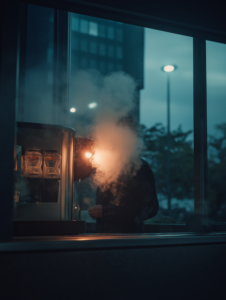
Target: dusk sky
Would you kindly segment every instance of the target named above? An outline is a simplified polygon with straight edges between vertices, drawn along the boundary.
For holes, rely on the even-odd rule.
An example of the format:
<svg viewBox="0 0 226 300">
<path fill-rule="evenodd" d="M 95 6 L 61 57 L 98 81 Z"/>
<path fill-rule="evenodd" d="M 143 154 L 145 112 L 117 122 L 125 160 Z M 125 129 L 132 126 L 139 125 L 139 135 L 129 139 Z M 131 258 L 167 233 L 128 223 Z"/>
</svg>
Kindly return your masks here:
<svg viewBox="0 0 226 300">
<path fill-rule="evenodd" d="M 163 65 L 172 64 L 177 65 L 178 69 L 170 73 L 170 85 L 171 91 L 170 95 L 171 101 L 170 109 L 171 113 L 171 130 L 177 129 L 180 124 L 183 130 L 188 130 L 193 129 L 193 39 L 190 37 L 145 28 L 145 35 L 144 89 L 140 93 L 140 123 L 148 127 L 153 126 L 155 123 L 160 122 L 166 125 L 167 119 L 166 93 L 167 83 L 167 74 L 160 70 Z M 207 42 L 207 88 L 208 110 L 208 132 L 214 134 L 214 124 L 226 122 L 226 45 L 211 42 Z"/>
</svg>

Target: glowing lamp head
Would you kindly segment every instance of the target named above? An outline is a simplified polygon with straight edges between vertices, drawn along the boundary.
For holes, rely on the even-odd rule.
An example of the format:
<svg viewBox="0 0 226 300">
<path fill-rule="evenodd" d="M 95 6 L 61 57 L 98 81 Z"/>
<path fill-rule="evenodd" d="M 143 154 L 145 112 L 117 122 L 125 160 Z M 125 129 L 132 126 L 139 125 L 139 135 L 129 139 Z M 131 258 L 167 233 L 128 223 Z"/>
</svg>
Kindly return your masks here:
<svg viewBox="0 0 226 300">
<path fill-rule="evenodd" d="M 70 110 L 70 112 L 74 113 L 75 111 L 76 113 L 76 109 L 72 107 Z"/>
<path fill-rule="evenodd" d="M 91 103 L 87 106 L 91 109 L 92 109 L 96 107 L 97 105 L 97 103 L 95 102 Z"/>
<path fill-rule="evenodd" d="M 168 65 L 164 67 L 164 71 L 166 72 L 170 72 L 174 71 L 175 67 L 171 65 Z"/>
<path fill-rule="evenodd" d="M 92 154 L 90 152 L 86 152 L 85 155 L 87 158 L 91 158 Z"/>
</svg>

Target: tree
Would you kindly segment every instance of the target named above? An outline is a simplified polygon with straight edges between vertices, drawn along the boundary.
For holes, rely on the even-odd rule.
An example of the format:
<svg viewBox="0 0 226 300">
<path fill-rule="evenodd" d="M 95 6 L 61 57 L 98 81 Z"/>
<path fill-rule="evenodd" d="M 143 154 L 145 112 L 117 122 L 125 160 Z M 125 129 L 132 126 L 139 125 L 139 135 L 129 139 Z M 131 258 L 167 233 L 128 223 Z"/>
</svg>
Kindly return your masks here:
<svg viewBox="0 0 226 300">
<path fill-rule="evenodd" d="M 183 132 L 180 125 L 177 130 L 172 131 L 170 134 L 170 153 L 171 165 L 170 169 L 171 185 L 171 197 L 179 199 L 194 198 L 194 170 L 192 141 L 187 139 L 192 132 L 192 131 Z M 143 136 L 145 147 L 143 155 L 149 163 L 155 175 L 156 187 L 158 193 L 167 196 L 167 133 L 166 128 L 160 123 L 158 123 L 148 129 L 144 126 L 142 127 L 143 131 Z"/>
<path fill-rule="evenodd" d="M 209 189 L 208 190 L 210 210 L 210 215 L 213 221 L 226 222 L 226 122 L 215 126 L 219 134 L 215 136 L 209 135 L 208 150 L 208 185 Z"/>
</svg>

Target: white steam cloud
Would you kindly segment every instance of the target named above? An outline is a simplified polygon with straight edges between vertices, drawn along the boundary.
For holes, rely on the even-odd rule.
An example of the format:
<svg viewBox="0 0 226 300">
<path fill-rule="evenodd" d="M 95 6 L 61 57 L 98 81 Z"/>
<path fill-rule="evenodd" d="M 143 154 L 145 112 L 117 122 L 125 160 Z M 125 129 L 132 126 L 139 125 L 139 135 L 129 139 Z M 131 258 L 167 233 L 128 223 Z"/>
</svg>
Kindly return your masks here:
<svg viewBox="0 0 226 300">
<path fill-rule="evenodd" d="M 131 126 L 119 123 L 121 120 L 135 109 L 137 93 L 136 90 L 136 84 L 132 77 L 122 72 L 113 73 L 105 77 L 101 76 L 99 72 L 95 71 L 79 71 L 72 82 L 72 94 L 71 107 L 76 107 L 76 113 L 75 118 L 77 118 L 76 126 L 76 131 L 83 135 L 91 137 L 94 142 L 95 153 L 93 163 L 97 170 L 93 177 L 93 182 L 103 189 L 107 188 L 112 184 L 116 183 L 120 176 L 124 174 L 130 174 L 138 169 L 140 165 L 140 161 L 139 156 L 142 149 L 142 143 L 136 131 Z M 98 105 L 93 109 L 88 110 L 88 105 L 94 102 Z M 91 123 L 86 121 L 92 119 Z"/>
</svg>

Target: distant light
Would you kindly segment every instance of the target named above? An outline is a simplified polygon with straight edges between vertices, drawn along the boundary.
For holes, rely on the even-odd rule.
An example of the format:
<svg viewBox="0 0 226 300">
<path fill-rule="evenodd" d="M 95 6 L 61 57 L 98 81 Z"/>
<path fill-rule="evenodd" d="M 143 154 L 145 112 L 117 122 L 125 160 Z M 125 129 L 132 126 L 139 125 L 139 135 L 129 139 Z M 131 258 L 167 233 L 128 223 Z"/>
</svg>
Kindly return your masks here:
<svg viewBox="0 0 226 300">
<path fill-rule="evenodd" d="M 97 103 L 95 102 L 91 103 L 87 106 L 91 109 L 94 108 L 97 106 Z"/>
<path fill-rule="evenodd" d="M 76 109 L 72 107 L 70 110 L 70 112 L 74 113 L 75 111 L 76 113 Z"/>
<path fill-rule="evenodd" d="M 92 154 L 88 152 L 86 153 L 85 154 L 87 158 L 89 158 L 93 155 Z"/>
<path fill-rule="evenodd" d="M 175 67 L 171 65 L 168 65 L 164 67 L 164 71 L 167 72 L 172 72 L 175 68 Z"/>
</svg>

